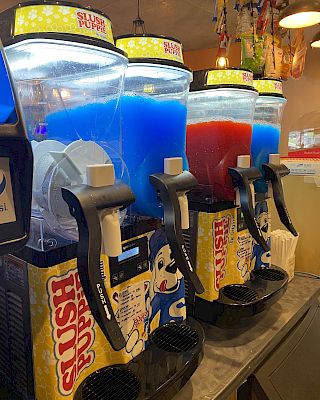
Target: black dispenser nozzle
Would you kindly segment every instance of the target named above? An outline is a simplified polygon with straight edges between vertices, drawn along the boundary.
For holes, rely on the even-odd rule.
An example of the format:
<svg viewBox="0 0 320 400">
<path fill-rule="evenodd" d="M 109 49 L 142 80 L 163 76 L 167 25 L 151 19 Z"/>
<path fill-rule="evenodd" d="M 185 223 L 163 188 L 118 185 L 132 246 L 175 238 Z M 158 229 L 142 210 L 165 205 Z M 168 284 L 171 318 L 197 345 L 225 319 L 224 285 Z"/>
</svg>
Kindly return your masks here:
<svg viewBox="0 0 320 400">
<path fill-rule="evenodd" d="M 251 185 L 255 180 L 262 178 L 260 171 L 256 168 L 252 167 L 250 168 L 228 168 L 228 172 L 232 178 L 234 186 L 239 190 L 241 210 L 242 210 L 246 224 L 250 233 L 256 242 L 261 245 L 264 251 L 268 252 L 270 249 L 266 241 L 263 236 L 255 215 Z"/>
<path fill-rule="evenodd" d="M 76 219 L 79 232 L 79 238 L 77 258 L 79 277 L 92 314 L 102 331 L 109 341 L 114 350 L 119 350 L 125 347 L 126 342 L 119 326 L 117 322 L 105 287 L 103 267 L 101 267 L 100 260 L 102 233 L 100 218 L 100 213 L 107 210 L 118 209 L 123 209 L 129 206 L 135 199 L 133 193 L 127 185 L 121 184 L 113 184 L 108 186 L 94 187 L 86 185 L 79 185 L 62 189 L 62 197 L 67 203 L 69 207 L 71 215 Z"/>
<path fill-rule="evenodd" d="M 263 164 L 262 167 L 265 173 L 265 181 L 270 182 L 272 187 L 274 200 L 279 217 L 284 226 L 295 236 L 299 236 L 293 225 L 285 203 L 282 182 L 282 178 L 290 174 L 290 170 L 283 164 L 275 164 L 269 163 L 267 164 Z"/>
<path fill-rule="evenodd" d="M 195 177 L 189 171 L 182 171 L 184 172 L 173 175 L 165 173 L 163 174 L 154 174 L 150 176 L 150 182 L 157 191 L 162 202 L 164 211 L 164 222 L 166 235 L 174 258 L 179 269 L 198 294 L 204 293 L 204 289 L 202 283 L 197 275 L 184 241 L 182 232 L 181 215 L 181 208 L 179 200 L 179 196 L 184 195 L 188 191 L 196 187 L 198 183 Z"/>
</svg>

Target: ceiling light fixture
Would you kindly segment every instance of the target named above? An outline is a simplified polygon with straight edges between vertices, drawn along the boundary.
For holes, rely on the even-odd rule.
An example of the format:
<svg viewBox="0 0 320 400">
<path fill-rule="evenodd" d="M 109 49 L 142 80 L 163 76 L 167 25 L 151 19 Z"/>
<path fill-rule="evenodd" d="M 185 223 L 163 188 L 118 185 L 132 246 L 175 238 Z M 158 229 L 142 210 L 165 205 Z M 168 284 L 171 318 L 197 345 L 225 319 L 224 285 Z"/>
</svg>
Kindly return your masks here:
<svg viewBox="0 0 320 400">
<path fill-rule="evenodd" d="M 229 36 L 227 32 L 227 9 L 226 0 L 224 0 L 223 8 L 222 13 L 222 20 L 221 22 L 222 24 L 220 28 L 220 40 L 216 61 L 216 68 L 219 69 L 225 69 L 229 68 L 229 61 L 228 57 L 229 47 L 231 42 L 231 38 Z"/>
<path fill-rule="evenodd" d="M 311 47 L 314 48 L 320 48 L 320 32 L 318 32 L 313 38 L 311 42 Z"/>
<path fill-rule="evenodd" d="M 279 25 L 284 28 L 302 28 L 312 26 L 320 23 L 320 0 L 301 0 L 287 6 L 281 13 L 280 16 Z"/>
<path fill-rule="evenodd" d="M 140 0 L 137 0 L 137 16 L 135 20 L 133 22 L 132 33 L 135 34 L 146 34 L 145 22 L 141 19 L 140 14 Z"/>
<path fill-rule="evenodd" d="M 218 56 L 216 60 L 216 68 L 219 69 L 227 69 L 229 66 L 229 61 L 228 57 L 224 56 Z"/>
</svg>

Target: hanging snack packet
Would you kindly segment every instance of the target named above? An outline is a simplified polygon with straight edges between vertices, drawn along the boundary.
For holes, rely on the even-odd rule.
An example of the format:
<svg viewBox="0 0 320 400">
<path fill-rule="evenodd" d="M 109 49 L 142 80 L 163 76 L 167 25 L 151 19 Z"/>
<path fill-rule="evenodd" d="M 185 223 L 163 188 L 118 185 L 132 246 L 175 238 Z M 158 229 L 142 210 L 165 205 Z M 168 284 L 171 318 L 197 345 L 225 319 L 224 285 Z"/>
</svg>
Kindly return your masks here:
<svg viewBox="0 0 320 400">
<path fill-rule="evenodd" d="M 265 76 L 269 78 L 275 78 L 279 79 L 281 78 L 283 51 L 279 45 L 279 41 L 276 41 L 271 35 L 267 34 L 265 39 L 266 49 L 265 73 Z"/>
<path fill-rule="evenodd" d="M 236 37 L 239 38 L 244 34 L 256 33 L 256 28 L 258 17 L 258 10 L 256 4 L 252 4 L 245 0 L 241 0 L 240 4 L 238 7 L 237 25 L 236 32 Z"/>
<path fill-rule="evenodd" d="M 281 79 L 283 80 L 287 80 L 291 75 L 291 73 L 293 58 L 291 46 L 287 45 L 288 46 L 284 46 L 283 51 L 282 62 L 281 75 Z"/>
<path fill-rule="evenodd" d="M 264 69 L 265 62 L 264 41 L 263 37 L 255 35 L 241 35 L 241 68 L 252 70 L 251 71 L 256 74 L 262 74 Z"/>
<path fill-rule="evenodd" d="M 257 33 L 262 36 L 265 34 L 268 24 L 269 13 L 270 5 L 270 0 L 263 0 L 262 4 L 261 2 L 261 7 L 259 15 L 257 22 Z"/>
<path fill-rule="evenodd" d="M 299 79 L 302 77 L 305 65 L 305 62 L 307 50 L 307 46 L 304 39 L 304 29 L 296 29 L 296 33 L 293 42 L 293 46 L 295 50 L 294 53 L 293 63 L 292 68 L 292 77 L 295 79 Z"/>
</svg>

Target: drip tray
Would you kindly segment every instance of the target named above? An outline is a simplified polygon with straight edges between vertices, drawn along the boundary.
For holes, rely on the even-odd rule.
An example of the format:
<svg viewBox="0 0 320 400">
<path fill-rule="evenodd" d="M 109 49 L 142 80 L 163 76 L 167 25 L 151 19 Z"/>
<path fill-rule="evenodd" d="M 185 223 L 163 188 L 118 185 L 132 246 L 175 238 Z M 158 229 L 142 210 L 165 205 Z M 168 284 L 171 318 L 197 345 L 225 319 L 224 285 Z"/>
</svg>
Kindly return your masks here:
<svg viewBox="0 0 320 400">
<path fill-rule="evenodd" d="M 269 308 L 282 297 L 286 290 L 288 282 L 288 276 L 286 272 L 277 267 L 255 270 L 251 273 L 251 280 L 243 284 L 237 284 L 225 286 L 220 292 L 220 298 L 216 301 L 210 302 L 196 296 L 194 316 L 206 322 L 225 327 L 232 327 L 238 324 L 242 319 L 247 318 L 262 312 Z"/>
<path fill-rule="evenodd" d="M 81 383 L 73 399 L 75 400 L 168 400 L 175 396 L 178 392 L 190 378 L 201 361 L 204 338 L 204 333 L 200 324 L 192 319 L 188 319 L 186 323 L 169 323 L 160 327 L 153 332 L 150 338 L 149 345 L 145 351 L 125 365 L 116 365 L 103 368 L 92 374 Z"/>
<path fill-rule="evenodd" d="M 100 400 L 113 400 L 117 399 L 126 400 L 137 400 L 141 389 L 141 384 L 137 377 L 129 370 L 118 367 L 109 367 L 98 373 L 95 373 L 89 376 L 86 383 L 83 388 L 82 399 L 85 400 L 93 400 L 91 399 Z"/>
<path fill-rule="evenodd" d="M 285 279 L 286 277 L 285 273 L 279 270 L 272 268 L 270 269 L 261 269 L 257 270 L 252 273 L 254 277 L 268 281 L 281 281 Z"/>
<path fill-rule="evenodd" d="M 199 335 L 197 331 L 188 325 L 177 324 L 175 323 L 172 323 L 161 326 L 151 335 L 151 342 L 153 342 L 155 346 L 162 350 L 169 352 L 179 353 L 183 352 L 190 351 L 196 347 L 199 342 Z"/>
<path fill-rule="evenodd" d="M 229 285 L 231 286 L 227 286 L 222 289 L 222 294 L 226 297 L 237 302 L 240 302 L 241 304 L 245 303 L 245 304 L 253 302 L 257 300 L 258 298 L 258 293 L 254 290 L 247 286 L 243 285 Z"/>
</svg>

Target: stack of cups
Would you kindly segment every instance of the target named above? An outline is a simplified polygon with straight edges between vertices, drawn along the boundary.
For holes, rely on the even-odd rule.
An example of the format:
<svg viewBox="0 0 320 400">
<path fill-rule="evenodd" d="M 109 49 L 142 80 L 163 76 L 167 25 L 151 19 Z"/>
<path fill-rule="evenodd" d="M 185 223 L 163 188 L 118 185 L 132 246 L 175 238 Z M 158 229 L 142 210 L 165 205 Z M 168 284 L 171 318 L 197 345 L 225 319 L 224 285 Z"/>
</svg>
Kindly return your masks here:
<svg viewBox="0 0 320 400">
<path fill-rule="evenodd" d="M 293 279 L 294 275 L 295 263 L 295 252 L 297 245 L 298 237 L 293 236 L 290 232 L 282 230 L 276 230 L 271 233 L 271 260 L 272 264 L 276 266 L 281 268 L 287 272 L 289 276 L 289 282 Z"/>
</svg>

